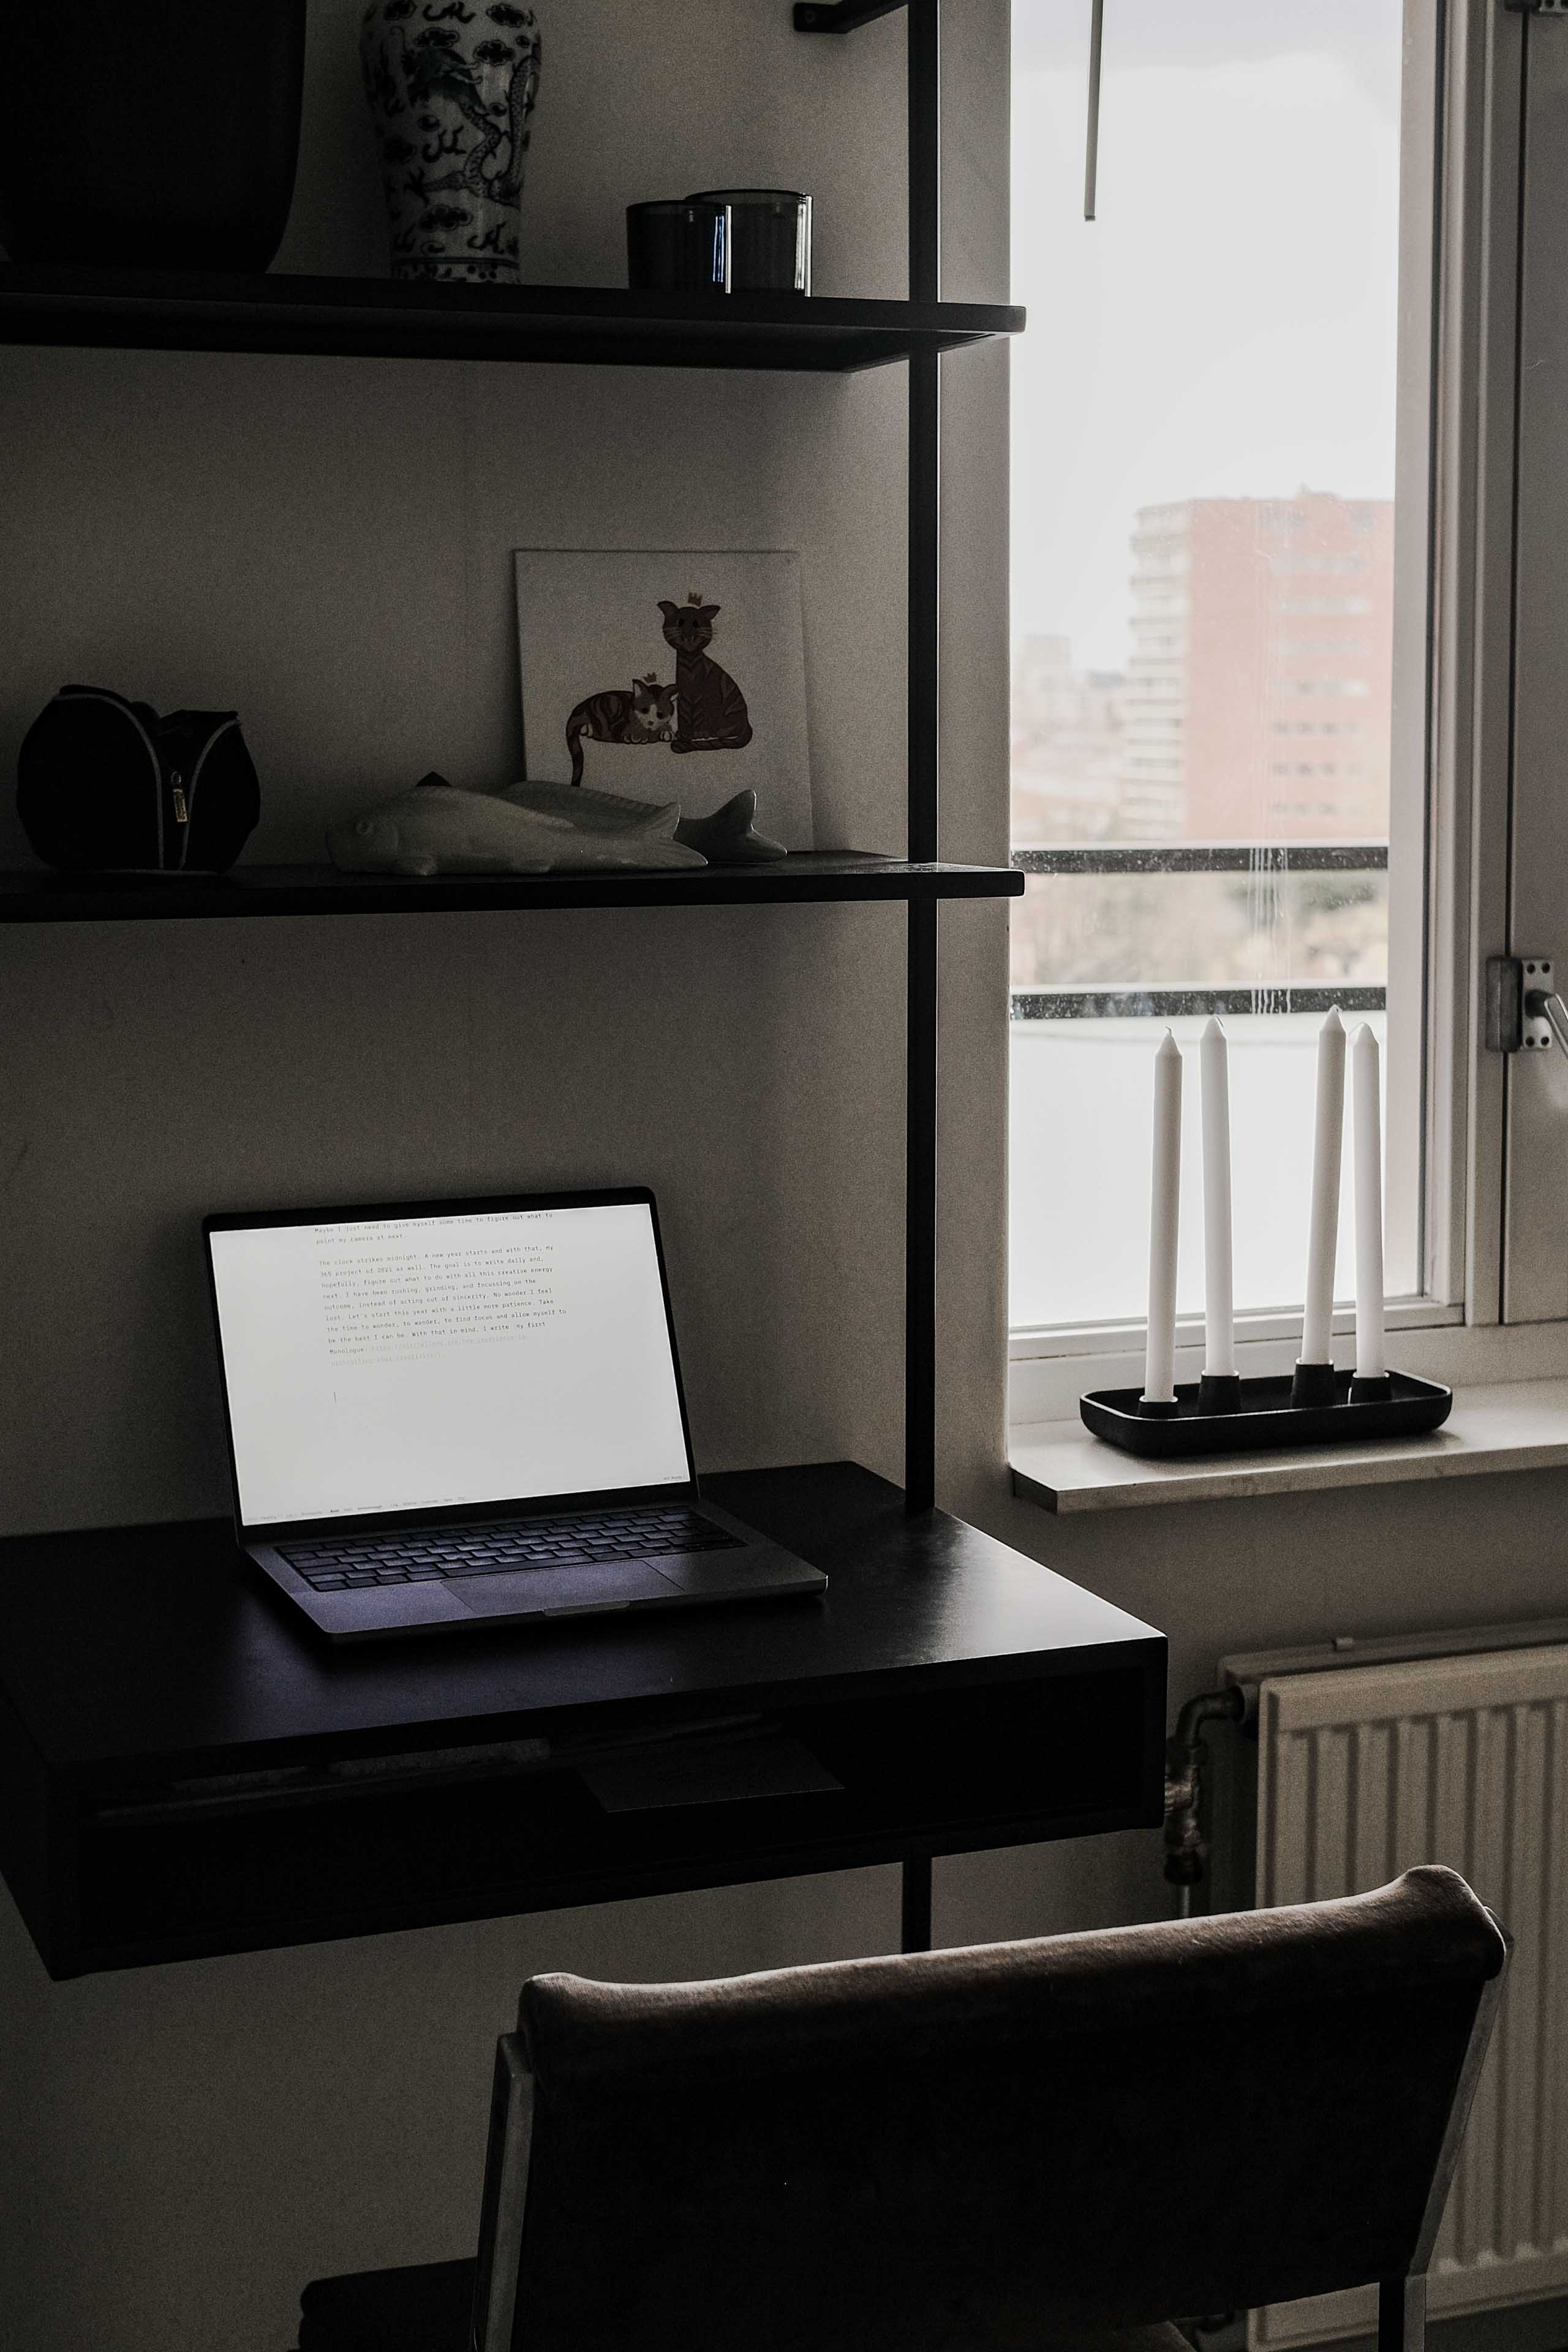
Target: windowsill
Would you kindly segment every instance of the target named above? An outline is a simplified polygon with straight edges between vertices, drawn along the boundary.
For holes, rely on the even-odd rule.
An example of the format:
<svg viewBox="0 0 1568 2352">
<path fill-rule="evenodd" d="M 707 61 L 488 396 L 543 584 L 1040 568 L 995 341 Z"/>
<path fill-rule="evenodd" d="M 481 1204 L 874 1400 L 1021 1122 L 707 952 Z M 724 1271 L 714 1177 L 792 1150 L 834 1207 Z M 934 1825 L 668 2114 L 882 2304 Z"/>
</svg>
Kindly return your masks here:
<svg viewBox="0 0 1568 2352">
<path fill-rule="evenodd" d="M 1439 1431 L 1420 1438 L 1210 1457 L 1192 1462 L 1168 1463 L 1135 1458 L 1094 1436 L 1077 1420 L 1021 1425 L 1011 1433 L 1010 1463 L 1014 1492 L 1057 1513 L 1066 1514 L 1568 1466 L 1568 1378 L 1457 1387 L 1451 1417 Z"/>
<path fill-rule="evenodd" d="M 1386 1325 L 1392 1360 L 1398 1370 L 1463 1390 L 1568 1380 L 1568 1321 L 1508 1326 L 1464 1324 L 1462 1308 L 1424 1300 L 1389 1302 Z M 1085 1391 L 1141 1385 L 1144 1368 L 1142 1329 L 1131 1327 L 1097 1332 L 1013 1333 L 1010 1345 L 1008 1420 L 1012 1444 L 1038 1443 L 1047 1423 L 1080 1430 L 1077 1400 Z M 1237 1364 L 1244 1377 L 1289 1374 L 1300 1348 L 1300 1315 L 1237 1318 Z M 1175 1374 L 1177 1381 L 1196 1381 L 1204 1361 L 1204 1327 L 1201 1318 L 1178 1323 Z M 1334 1360 L 1345 1370 L 1354 1361 L 1353 1314 L 1338 1308 L 1332 1323 Z"/>
</svg>

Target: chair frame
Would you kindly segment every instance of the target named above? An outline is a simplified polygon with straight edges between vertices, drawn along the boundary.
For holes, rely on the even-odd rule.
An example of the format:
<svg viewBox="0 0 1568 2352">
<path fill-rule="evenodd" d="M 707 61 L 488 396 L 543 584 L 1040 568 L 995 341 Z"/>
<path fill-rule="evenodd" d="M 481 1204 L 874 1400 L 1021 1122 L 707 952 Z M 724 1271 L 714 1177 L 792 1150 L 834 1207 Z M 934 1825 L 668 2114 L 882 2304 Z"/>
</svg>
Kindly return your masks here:
<svg viewBox="0 0 1568 2352">
<path fill-rule="evenodd" d="M 497 2047 L 470 2336 L 471 2352 L 511 2352 L 518 2296 L 534 2110 L 534 2078 L 529 2067 L 522 2036 L 515 2032 L 500 2037 Z"/>
<path fill-rule="evenodd" d="M 1482 2069 L 1486 2059 L 1511 1961 L 1513 1939 L 1507 1927 L 1489 1907 L 1489 1914 L 1502 1940 L 1506 1951 L 1503 1968 L 1483 1986 L 1409 2273 L 1378 2281 L 1377 2352 L 1426 2352 L 1427 2315 L 1427 2274 Z"/>
</svg>

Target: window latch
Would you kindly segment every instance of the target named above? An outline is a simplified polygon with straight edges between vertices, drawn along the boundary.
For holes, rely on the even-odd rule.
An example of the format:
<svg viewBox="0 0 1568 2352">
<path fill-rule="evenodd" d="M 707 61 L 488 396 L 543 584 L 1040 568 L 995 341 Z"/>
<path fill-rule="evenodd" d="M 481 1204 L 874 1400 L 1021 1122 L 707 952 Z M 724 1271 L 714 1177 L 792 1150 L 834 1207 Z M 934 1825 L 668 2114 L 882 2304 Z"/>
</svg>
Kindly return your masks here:
<svg viewBox="0 0 1568 2352">
<path fill-rule="evenodd" d="M 1568 17 L 1568 0 L 1503 0 L 1503 6 L 1507 12 L 1527 14 L 1539 14 L 1554 16 Z"/>
<path fill-rule="evenodd" d="M 1524 1050 L 1549 1049 L 1554 1042 L 1568 1054 L 1568 1009 L 1555 988 L 1552 960 L 1498 956 L 1488 959 L 1485 970 L 1485 1042 L 1489 1051 L 1510 1054 Z M 1562 13 L 1568 14 L 1567 0 Z"/>
</svg>

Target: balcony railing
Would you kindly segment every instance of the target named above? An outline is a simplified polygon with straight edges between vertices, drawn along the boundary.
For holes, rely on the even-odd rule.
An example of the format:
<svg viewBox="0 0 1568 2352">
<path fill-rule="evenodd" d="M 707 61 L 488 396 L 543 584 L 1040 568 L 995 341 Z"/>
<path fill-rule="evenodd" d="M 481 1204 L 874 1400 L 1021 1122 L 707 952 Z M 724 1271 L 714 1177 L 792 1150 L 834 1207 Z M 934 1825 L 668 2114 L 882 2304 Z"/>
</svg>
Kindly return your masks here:
<svg viewBox="0 0 1568 2352">
<path fill-rule="evenodd" d="M 1014 867 L 1030 876 L 1132 876 L 1234 873 L 1262 879 L 1304 875 L 1387 871 L 1387 843 L 1276 844 L 1078 845 L 1019 848 L 1011 855 Z M 1384 987 L 1330 983 L 1321 985 L 1247 988 L 1140 985 L 1108 987 L 1099 984 L 1013 990 L 1010 1016 L 1016 1022 L 1180 1017 L 1184 1015 L 1281 1015 L 1293 1013 L 1321 1014 L 1335 1005 L 1344 1013 L 1384 1011 L 1387 992 Z"/>
</svg>

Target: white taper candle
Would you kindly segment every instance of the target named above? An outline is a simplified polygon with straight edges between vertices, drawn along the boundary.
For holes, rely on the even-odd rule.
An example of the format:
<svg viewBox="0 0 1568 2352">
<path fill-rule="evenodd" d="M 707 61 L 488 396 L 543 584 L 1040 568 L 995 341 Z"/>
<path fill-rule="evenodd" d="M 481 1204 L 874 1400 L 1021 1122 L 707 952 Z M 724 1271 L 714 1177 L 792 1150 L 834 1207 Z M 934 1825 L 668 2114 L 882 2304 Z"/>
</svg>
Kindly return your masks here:
<svg viewBox="0 0 1568 2352">
<path fill-rule="evenodd" d="M 1168 1028 L 1154 1060 L 1149 1302 L 1144 1400 L 1156 1403 L 1173 1402 L 1174 1342 L 1182 1114 L 1182 1055 L 1172 1033 Z"/>
<path fill-rule="evenodd" d="M 1202 1086 L 1202 1133 L 1205 1214 L 1205 1371 L 1211 1375 L 1236 1374 L 1234 1315 L 1230 1130 L 1227 1041 L 1221 1023 L 1211 1016 L 1203 1033 L 1200 1052 Z"/>
<path fill-rule="evenodd" d="M 1330 1362 L 1331 1354 L 1331 1334 L 1338 1231 L 1343 1114 L 1345 1034 L 1337 1008 L 1331 1008 L 1323 1022 L 1318 1045 L 1316 1108 L 1305 1308 L 1300 1361 L 1315 1366 Z"/>
<path fill-rule="evenodd" d="M 1371 1027 L 1363 1023 L 1354 1034 L 1352 1049 L 1356 1279 L 1356 1375 L 1363 1379 L 1383 1378 L 1386 1371 L 1384 1336 L 1383 1191 L 1379 1045 Z"/>
</svg>

